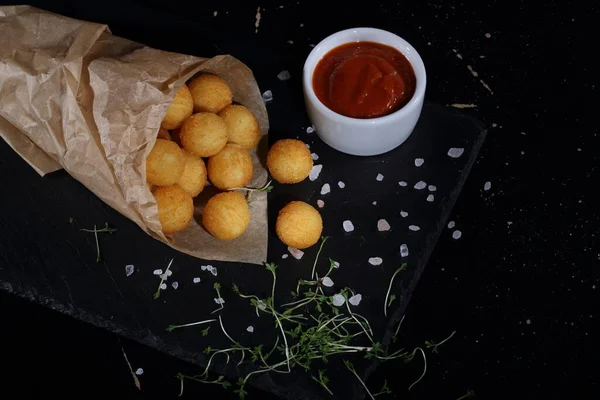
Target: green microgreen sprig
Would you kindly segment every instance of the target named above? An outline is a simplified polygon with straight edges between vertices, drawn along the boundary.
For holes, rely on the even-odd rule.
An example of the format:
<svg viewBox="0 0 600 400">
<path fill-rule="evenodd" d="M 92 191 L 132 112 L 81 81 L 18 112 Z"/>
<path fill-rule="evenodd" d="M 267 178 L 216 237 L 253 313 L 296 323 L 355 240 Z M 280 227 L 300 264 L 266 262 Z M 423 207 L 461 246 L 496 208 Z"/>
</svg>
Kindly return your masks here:
<svg viewBox="0 0 600 400">
<path fill-rule="evenodd" d="M 105 227 L 101 229 L 97 229 L 95 224 L 93 229 L 80 229 L 80 231 L 91 233 L 94 233 L 96 246 L 97 254 L 96 262 L 100 263 L 101 259 L 100 246 L 99 247 L 98 233 L 112 233 L 117 231 L 117 229 L 113 228 L 109 228 L 108 223 L 105 223 Z M 68 222 L 72 223 L 72 217 Z"/>
<path fill-rule="evenodd" d="M 161 293 L 161 287 L 164 282 L 167 278 L 168 276 L 168 272 L 174 260 L 175 259 L 171 259 L 165 271 L 161 276 L 161 280 L 160 280 L 157 291 L 154 293 L 153 298 L 155 300 L 159 298 Z"/>
</svg>

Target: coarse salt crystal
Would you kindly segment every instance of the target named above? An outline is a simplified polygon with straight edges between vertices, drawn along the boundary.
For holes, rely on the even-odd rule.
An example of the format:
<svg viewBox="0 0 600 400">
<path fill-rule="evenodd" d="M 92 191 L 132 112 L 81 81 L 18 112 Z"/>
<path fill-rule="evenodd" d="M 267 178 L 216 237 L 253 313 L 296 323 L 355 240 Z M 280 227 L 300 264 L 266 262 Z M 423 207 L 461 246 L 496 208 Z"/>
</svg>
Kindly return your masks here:
<svg viewBox="0 0 600 400">
<path fill-rule="evenodd" d="M 334 261 L 333 264 L 334 264 L 334 268 L 339 268 L 340 265 L 339 262 Z"/>
<path fill-rule="evenodd" d="M 434 196 L 433 194 L 429 194 L 426 199 L 429 202 L 433 202 L 434 200 Z"/>
<path fill-rule="evenodd" d="M 315 128 L 314 126 L 310 126 L 306 128 L 306 132 L 309 134 L 313 133 L 314 131 L 315 133 Z"/>
<path fill-rule="evenodd" d="M 157 269 L 153 271 L 153 274 L 156 275 L 161 275 L 163 273 L 162 269 Z"/>
<path fill-rule="evenodd" d="M 403 181 L 400 181 L 399 184 L 401 187 L 405 187 L 407 186 L 407 182 Z"/>
<path fill-rule="evenodd" d="M 409 228 L 409 230 L 414 231 L 419 231 L 420 229 L 420 227 L 415 225 L 410 225 Z"/>
<path fill-rule="evenodd" d="M 339 307 L 344 305 L 345 303 L 345 298 L 343 295 L 339 294 L 334 294 L 336 295 L 332 296 L 332 301 L 333 305 Z"/>
<path fill-rule="evenodd" d="M 317 200 L 317 204 L 319 208 L 323 208 L 325 203 L 324 202 L 323 200 L 319 199 Z"/>
<path fill-rule="evenodd" d="M 378 231 L 382 232 L 383 231 L 389 231 L 391 228 L 388 222 L 384 219 L 380 219 L 377 223 L 377 227 Z"/>
<path fill-rule="evenodd" d="M 447 226 L 450 230 L 451 229 L 455 227 L 455 221 L 449 221 Z"/>
<path fill-rule="evenodd" d="M 276 76 L 282 81 L 284 81 L 290 79 L 291 76 L 288 70 L 283 70 Z"/>
<path fill-rule="evenodd" d="M 315 181 L 318 177 L 322 170 L 323 166 L 324 165 L 314 165 L 312 168 L 310 173 L 309 174 L 309 180 L 311 181 Z"/>
<path fill-rule="evenodd" d="M 376 180 L 378 181 L 382 181 L 384 178 L 384 176 L 380 173 L 376 176 Z"/>
<path fill-rule="evenodd" d="M 491 189 L 491 183 L 492 182 L 489 181 L 485 182 L 484 186 L 484 190 L 487 191 Z"/>
<path fill-rule="evenodd" d="M 362 299 L 362 295 L 360 294 L 356 294 L 352 296 L 348 299 L 348 301 L 349 303 L 354 306 L 358 306 L 360 303 Z"/>
<path fill-rule="evenodd" d="M 458 239 L 462 236 L 462 232 L 458 230 L 455 230 L 452 234 L 453 239 Z"/>
<path fill-rule="evenodd" d="M 334 283 L 329 277 L 324 277 L 322 280 L 322 284 L 327 287 L 331 287 L 335 284 Z"/>
<path fill-rule="evenodd" d="M 164 283 L 163 282 L 160 286 L 161 291 L 162 290 L 166 290 L 167 289 L 167 285 Z"/>
<path fill-rule="evenodd" d="M 401 257 L 407 257 L 409 254 L 408 246 L 406 244 L 402 244 L 400 247 L 400 251 Z"/>
<path fill-rule="evenodd" d="M 292 247 L 288 247 L 288 250 L 291 255 L 295 258 L 299 260 L 303 257 L 304 253 L 303 251 Z"/>
<path fill-rule="evenodd" d="M 178 287 L 178 283 L 179 282 L 175 281 L 171 284 L 173 288 L 173 289 L 177 289 Z"/>
<path fill-rule="evenodd" d="M 287 254 L 283 254 L 282 257 L 282 259 L 286 259 L 290 256 Z"/>
<path fill-rule="evenodd" d="M 420 190 L 424 189 L 427 185 L 424 181 L 418 181 L 414 186 L 415 189 Z"/>
<path fill-rule="evenodd" d="M 341 189 L 345 188 L 345 183 L 343 181 L 339 181 L 338 184 L 339 188 L 343 188 Z"/>
<path fill-rule="evenodd" d="M 131 276 L 134 272 L 134 265 L 126 265 L 125 267 L 126 275 L 127 277 Z"/>
<path fill-rule="evenodd" d="M 166 275 L 169 276 L 173 275 L 172 274 L 172 269 L 171 271 L 170 269 L 166 271 Z"/>
<path fill-rule="evenodd" d="M 348 220 L 344 220 L 346 221 L 343 221 L 343 229 L 347 232 L 351 232 L 354 230 L 354 226 L 352 222 Z"/>
<path fill-rule="evenodd" d="M 311 156 L 312 160 L 316 161 L 317 159 L 318 161 L 319 157 L 316 153 L 311 153 Z"/>
<path fill-rule="evenodd" d="M 377 205 L 377 201 L 373 201 L 372 203 L 373 205 Z"/>
<path fill-rule="evenodd" d="M 422 158 L 416 158 L 414 162 L 416 167 L 419 167 L 423 165 L 424 161 L 424 159 Z"/>
<path fill-rule="evenodd" d="M 383 261 L 382 258 L 378 257 L 370 257 L 368 261 L 371 265 L 376 266 L 381 265 Z"/>
<path fill-rule="evenodd" d="M 220 297 L 218 298 L 214 298 L 215 303 L 221 305 L 225 303 L 224 299 Z"/>
<path fill-rule="evenodd" d="M 247 332 L 252 333 L 254 332 L 254 327 L 251 325 L 246 328 Z"/>
<path fill-rule="evenodd" d="M 320 194 L 323 195 L 330 193 L 331 189 L 330 185 L 327 183 L 322 186 Z"/>
<path fill-rule="evenodd" d="M 202 280 L 198 277 L 194 277 L 196 278 L 193 278 L 193 283 L 195 283 L 195 284 L 200 282 Z"/>
<path fill-rule="evenodd" d="M 201 268 L 202 271 L 206 271 L 207 270 L 207 266 L 206 265 L 202 265 Z"/>
<path fill-rule="evenodd" d="M 400 213 L 401 217 L 405 218 L 406 217 L 409 215 L 406 211 L 401 210 Z"/>
<path fill-rule="evenodd" d="M 429 191 L 434 192 L 437 190 L 436 186 L 432 185 L 429 185 L 428 188 Z"/>
<path fill-rule="evenodd" d="M 145 371 L 141 368 L 138 368 L 135 372 L 135 374 L 139 376 L 143 374 L 144 372 Z"/>
<path fill-rule="evenodd" d="M 451 157 L 453 158 L 457 158 L 461 156 L 464 152 L 464 148 L 450 148 L 447 154 Z"/>
<path fill-rule="evenodd" d="M 273 95 L 271 90 L 266 90 L 262 95 L 263 101 L 267 103 L 272 101 L 273 99 Z"/>
</svg>

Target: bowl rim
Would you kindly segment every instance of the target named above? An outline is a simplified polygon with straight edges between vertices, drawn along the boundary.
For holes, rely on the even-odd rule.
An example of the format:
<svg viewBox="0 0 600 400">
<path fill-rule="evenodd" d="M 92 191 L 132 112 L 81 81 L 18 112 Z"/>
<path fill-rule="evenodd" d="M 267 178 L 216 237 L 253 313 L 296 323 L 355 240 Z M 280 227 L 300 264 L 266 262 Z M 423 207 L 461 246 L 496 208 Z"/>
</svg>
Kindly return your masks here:
<svg viewBox="0 0 600 400">
<path fill-rule="evenodd" d="M 365 27 L 358 27 L 338 31 L 326 37 L 315 46 L 306 58 L 303 68 L 303 84 L 304 90 L 310 102 L 329 118 L 337 122 L 363 126 L 397 121 L 419 110 L 424 98 L 426 85 L 426 71 L 423 61 L 416 49 L 407 41 L 401 37 L 391 32 L 377 28 Z M 312 84 L 312 77 L 314 70 L 321 59 L 334 48 L 347 43 L 359 42 L 362 40 L 354 40 L 350 38 L 367 33 L 374 33 L 390 37 L 396 44 L 382 43 L 395 49 L 403 54 L 411 65 L 415 74 L 416 82 L 415 91 L 409 102 L 398 110 L 390 114 L 373 118 L 355 118 L 342 115 L 330 109 L 317 97 Z M 324 53 L 317 59 L 317 53 L 322 51 Z M 343 39 L 335 45 L 336 39 Z M 399 48 L 398 43 L 405 47 Z"/>
</svg>

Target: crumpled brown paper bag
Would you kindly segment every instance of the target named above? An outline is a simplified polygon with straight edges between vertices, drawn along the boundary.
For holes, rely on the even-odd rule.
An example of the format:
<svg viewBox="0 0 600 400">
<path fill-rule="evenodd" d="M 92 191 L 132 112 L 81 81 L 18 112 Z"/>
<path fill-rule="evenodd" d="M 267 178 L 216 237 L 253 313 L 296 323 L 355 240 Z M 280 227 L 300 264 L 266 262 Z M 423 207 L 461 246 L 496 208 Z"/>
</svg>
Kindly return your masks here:
<svg viewBox="0 0 600 400">
<path fill-rule="evenodd" d="M 253 154 L 255 176 L 249 186 L 259 187 L 266 183 L 268 173 L 260 160 L 266 155 L 268 120 L 266 109 L 252 72 L 241 62 L 231 56 L 219 56 L 208 59 L 158 50 L 112 35 L 106 25 L 76 20 L 28 6 L 0 7 L 0 136 L 41 175 L 63 168 L 110 206 L 136 223 L 150 235 L 178 250 L 203 259 L 244 262 L 260 264 L 267 259 L 267 199 L 265 193 L 253 192 L 249 194 L 251 205 L 251 222 L 245 234 L 232 241 L 221 241 L 212 237 L 201 225 L 201 210 L 213 188 L 207 187 L 195 201 L 195 215 L 189 227 L 169 238 L 162 234 L 156 204 L 145 179 L 145 160 L 155 141 L 163 116 L 180 86 L 200 71 L 215 73 L 227 81 L 232 88 L 234 101 L 249 107 L 260 123 L 263 139 Z"/>
</svg>

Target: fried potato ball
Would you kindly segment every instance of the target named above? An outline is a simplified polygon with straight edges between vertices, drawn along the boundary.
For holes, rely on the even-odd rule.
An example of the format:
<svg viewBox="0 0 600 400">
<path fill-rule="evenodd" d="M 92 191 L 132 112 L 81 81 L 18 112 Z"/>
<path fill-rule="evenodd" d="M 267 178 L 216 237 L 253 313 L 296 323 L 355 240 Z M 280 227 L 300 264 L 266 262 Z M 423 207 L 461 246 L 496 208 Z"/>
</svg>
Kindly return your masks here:
<svg viewBox="0 0 600 400">
<path fill-rule="evenodd" d="M 220 152 L 227 142 L 227 128 L 223 119 L 216 114 L 201 112 L 192 115 L 184 122 L 178 135 L 182 147 L 189 152 L 200 157 L 210 157 Z"/>
<path fill-rule="evenodd" d="M 219 153 L 209 158 L 208 163 L 208 176 L 212 184 L 219 189 L 224 190 L 235 188 L 240 188 L 246 186 L 250 181 L 253 175 L 253 165 L 252 160 L 247 150 L 237 144 L 229 143 Z"/>
<path fill-rule="evenodd" d="M 193 111 L 193 103 L 192 96 L 188 87 L 184 84 L 178 91 L 175 96 L 165 115 L 161 124 L 162 127 L 168 130 L 179 128 L 187 118 L 189 118 Z"/>
<path fill-rule="evenodd" d="M 174 233 L 185 229 L 189 224 L 193 216 L 194 208 L 192 196 L 178 185 L 169 185 L 171 186 L 155 187 L 152 192 L 157 203 L 159 218 L 162 228 L 163 233 L 168 234 Z"/>
<path fill-rule="evenodd" d="M 247 149 L 252 149 L 257 145 L 260 139 L 260 127 L 257 120 L 251 111 L 243 105 L 230 105 L 220 112 L 218 115 L 222 117 L 227 126 L 228 141 L 232 143 L 236 143 Z"/>
<path fill-rule="evenodd" d="M 171 141 L 171 136 L 169 133 L 166 129 L 161 127 L 158 132 L 157 137 L 157 138 L 166 140 Z"/>
<path fill-rule="evenodd" d="M 299 140 L 293 139 L 283 139 L 274 143 L 268 153 L 267 160 L 267 164 L 270 174 L 277 182 L 285 184 L 298 183 L 304 180 L 310 173 L 313 166 L 313 161 L 310 152 L 305 143 Z"/>
<path fill-rule="evenodd" d="M 280 210 L 276 222 L 276 233 L 280 240 L 288 246 L 299 249 L 303 249 L 312 246 L 318 241 L 321 236 L 323 225 L 321 216 L 317 210 L 307 203 L 299 201 L 292 201 Z"/>
<path fill-rule="evenodd" d="M 228 84 L 221 78 L 212 74 L 202 74 L 191 81 L 188 85 L 193 99 L 194 112 L 207 112 L 218 113 L 232 103 L 232 92 Z"/>
<path fill-rule="evenodd" d="M 229 240 L 237 238 L 244 233 L 250 222 L 250 214 L 248 205 L 244 196 L 237 192 L 224 192 L 211 197 L 208 201 L 203 211 L 202 218 L 203 224 L 206 230 L 212 235 L 221 240 Z"/>
<path fill-rule="evenodd" d="M 207 171 L 203 160 L 199 157 L 191 154 L 184 150 L 185 164 L 184 170 L 177 184 L 193 197 L 195 197 L 202 192 L 206 185 L 207 177 Z"/>
<path fill-rule="evenodd" d="M 147 182 L 153 185 L 160 186 L 166 186 L 174 184 L 178 182 L 184 170 L 185 160 L 183 152 L 179 146 L 174 142 L 163 139 L 157 139 L 153 148 L 147 157 L 146 162 L 146 168 Z"/>
</svg>

